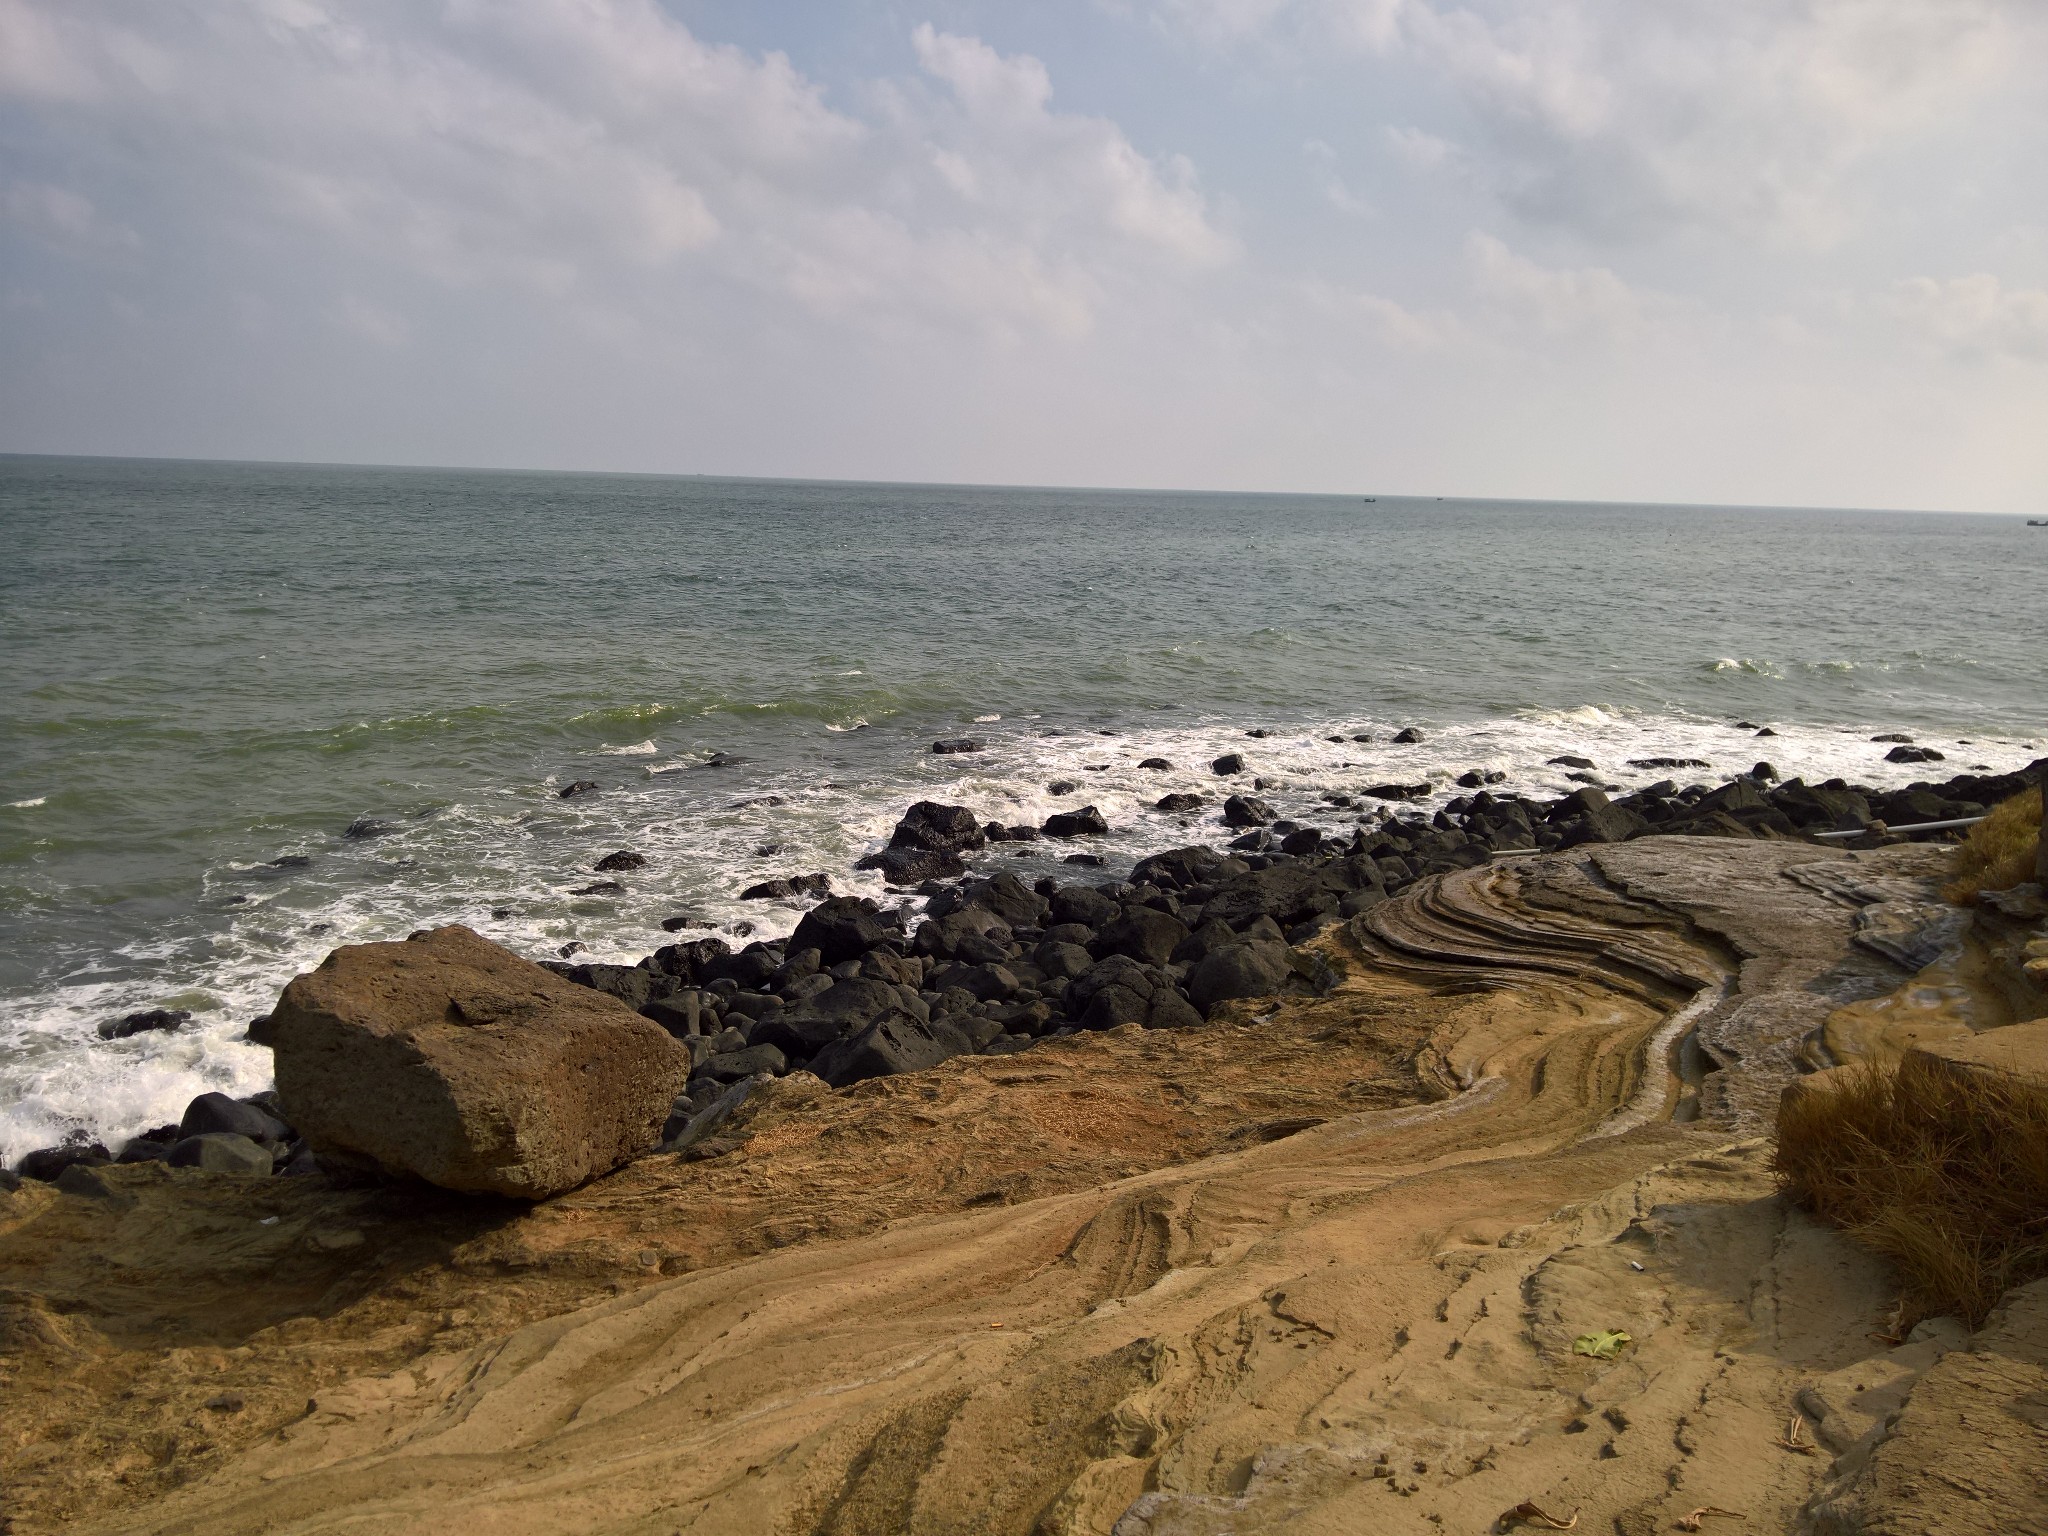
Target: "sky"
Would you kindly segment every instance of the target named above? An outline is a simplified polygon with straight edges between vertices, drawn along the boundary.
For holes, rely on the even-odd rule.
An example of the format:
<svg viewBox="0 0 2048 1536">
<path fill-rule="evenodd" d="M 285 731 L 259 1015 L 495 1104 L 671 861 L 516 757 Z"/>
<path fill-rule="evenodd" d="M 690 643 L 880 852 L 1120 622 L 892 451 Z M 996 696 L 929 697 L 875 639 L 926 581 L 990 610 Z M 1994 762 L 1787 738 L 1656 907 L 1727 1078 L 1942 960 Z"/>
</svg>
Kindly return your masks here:
<svg viewBox="0 0 2048 1536">
<path fill-rule="evenodd" d="M 978 482 L 2048 512 L 2048 4 L 2011 0 L 839 0 L 0 0 L 0 451 Z"/>
</svg>

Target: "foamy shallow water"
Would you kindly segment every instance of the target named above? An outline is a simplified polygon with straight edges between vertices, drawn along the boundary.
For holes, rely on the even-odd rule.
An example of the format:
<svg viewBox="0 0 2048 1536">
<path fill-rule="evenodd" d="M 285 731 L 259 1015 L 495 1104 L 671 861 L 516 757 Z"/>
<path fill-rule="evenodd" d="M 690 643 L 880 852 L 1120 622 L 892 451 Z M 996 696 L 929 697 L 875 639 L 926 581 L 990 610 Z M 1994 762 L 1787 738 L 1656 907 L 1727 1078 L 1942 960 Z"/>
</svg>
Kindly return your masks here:
<svg viewBox="0 0 2048 1536">
<path fill-rule="evenodd" d="M 0 1157 L 86 1129 L 111 1140 L 175 1117 L 194 1093 L 264 1088 L 269 1054 L 237 1038 L 289 978 L 335 947 L 457 920 L 536 958 L 580 942 L 594 958 L 638 959 L 675 912 L 781 935 L 798 910 L 736 897 L 761 878 L 823 870 L 840 890 L 885 893 L 851 868 L 915 798 L 942 797 L 1009 824 L 1092 802 L 1113 826 L 1103 873 L 1061 865 L 1055 843 L 991 849 L 981 867 L 1102 879 L 1148 851 L 1224 837 L 1211 758 L 1239 750 L 1280 813 L 1336 831 L 1356 821 L 1322 796 L 1431 776 L 1442 803 L 1465 768 L 1503 771 L 1509 791 L 1555 795 L 1572 787 L 1546 758 L 1580 753 L 1615 784 L 1722 779 L 1767 758 L 1784 774 L 1892 786 L 1984 765 L 2003 772 L 2043 754 L 2034 613 L 2048 545 L 2008 520 L 1252 497 L 1209 497 L 0 459 L 0 533 L 19 556 L 0 573 L 8 662 L 0 676 Z M 98 1023 L 152 1005 L 191 1009 L 185 1031 L 101 1042 Z M 618 897 L 574 897 L 598 857 L 624 847 L 648 857 Z M 1948 754 L 1942 765 L 1888 765 L 1869 735 L 1901 728 Z M 1212 795 L 1207 818 L 1166 817 L 1151 802 L 1183 789 Z M 1711 771 L 1628 770 L 1630 757 L 1704 758 Z M 932 756 L 930 741 L 967 734 L 987 742 L 976 755 Z M 394 828 L 366 841 L 340 835 L 365 814 Z M 597 779 L 603 794 L 558 799 L 573 779 Z M 1411 723 L 1428 733 L 1415 747 L 1386 740 Z M 1766 720 L 1782 734 L 1759 741 L 1738 719 Z"/>
</svg>

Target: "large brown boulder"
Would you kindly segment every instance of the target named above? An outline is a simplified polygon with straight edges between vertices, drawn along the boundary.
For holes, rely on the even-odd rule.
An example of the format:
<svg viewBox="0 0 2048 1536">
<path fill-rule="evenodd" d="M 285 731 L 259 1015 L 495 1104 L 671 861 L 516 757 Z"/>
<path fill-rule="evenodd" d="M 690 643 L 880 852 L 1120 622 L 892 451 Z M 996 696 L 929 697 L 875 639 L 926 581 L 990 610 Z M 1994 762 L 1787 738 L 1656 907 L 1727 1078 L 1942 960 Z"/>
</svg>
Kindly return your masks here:
<svg viewBox="0 0 2048 1536">
<path fill-rule="evenodd" d="M 273 1018 L 276 1083 L 285 1116 L 321 1155 L 410 1175 L 452 1190 L 539 1199 L 570 1189 L 656 1147 L 665 1117 L 688 1078 L 690 1056 L 664 1030 L 606 994 L 571 983 L 459 926 L 447 926 L 399 942 L 345 946 L 286 986 Z"/>
</svg>

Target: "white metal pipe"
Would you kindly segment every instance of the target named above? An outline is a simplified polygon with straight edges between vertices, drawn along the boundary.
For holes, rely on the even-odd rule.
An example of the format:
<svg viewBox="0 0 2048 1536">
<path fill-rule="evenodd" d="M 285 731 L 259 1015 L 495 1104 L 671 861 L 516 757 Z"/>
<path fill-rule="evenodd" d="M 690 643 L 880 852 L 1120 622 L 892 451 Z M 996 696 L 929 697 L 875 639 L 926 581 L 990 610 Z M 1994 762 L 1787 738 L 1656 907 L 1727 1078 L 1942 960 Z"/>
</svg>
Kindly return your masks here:
<svg viewBox="0 0 2048 1536">
<path fill-rule="evenodd" d="M 1906 834 L 1960 828 L 1974 825 L 1987 818 L 1978 816 L 1902 826 L 1886 826 L 1886 834 Z M 1850 838 L 1860 836 L 1870 830 L 1870 826 L 1859 828 L 1818 832 L 1811 835 L 1817 839 Z"/>
</svg>

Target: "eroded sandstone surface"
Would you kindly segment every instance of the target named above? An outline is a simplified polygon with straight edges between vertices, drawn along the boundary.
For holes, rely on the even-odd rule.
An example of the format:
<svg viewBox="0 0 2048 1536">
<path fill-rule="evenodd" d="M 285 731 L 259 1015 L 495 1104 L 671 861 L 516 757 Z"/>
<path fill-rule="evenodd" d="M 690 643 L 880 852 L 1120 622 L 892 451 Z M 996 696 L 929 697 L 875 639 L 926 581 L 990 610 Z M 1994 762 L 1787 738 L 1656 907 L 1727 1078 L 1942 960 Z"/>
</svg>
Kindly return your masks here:
<svg viewBox="0 0 2048 1536">
<path fill-rule="evenodd" d="M 16 1532 L 1086 1532 L 1132 1536 L 1490 1530 L 1525 1503 L 1592 1531 L 2040 1530 L 2048 1430 L 2028 1414 L 2040 1302 L 2023 1292 L 1975 1339 L 1930 1322 L 1904 1336 L 1884 1268 L 1777 1196 L 1761 1131 L 1786 1081 L 1831 1062 L 1828 1022 L 1913 984 L 1896 950 L 1856 941 L 1859 912 L 1931 893 L 1939 852 L 1662 838 L 1505 860 L 1425 880 L 1314 942 L 1339 981 L 1325 996 L 1228 1002 L 1204 1025 L 1092 1033 L 839 1090 L 793 1075 L 753 1101 L 707 1157 L 651 1156 L 537 1209 L 308 1179 L 240 1183 L 158 1166 L 101 1170 L 102 1193 L 25 1186 L 0 1213 L 5 1373 L 0 1470 Z M 1627 1333 L 1609 1359 L 1578 1352 L 1582 1336 Z M 1864 1391 L 1905 1406 L 1857 1417 Z"/>
</svg>

